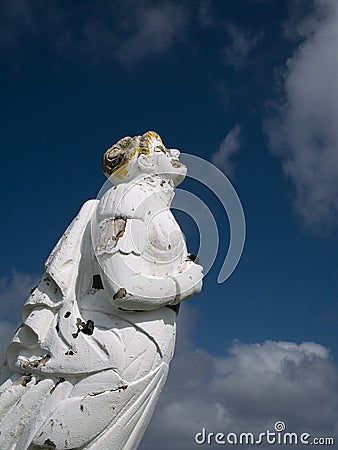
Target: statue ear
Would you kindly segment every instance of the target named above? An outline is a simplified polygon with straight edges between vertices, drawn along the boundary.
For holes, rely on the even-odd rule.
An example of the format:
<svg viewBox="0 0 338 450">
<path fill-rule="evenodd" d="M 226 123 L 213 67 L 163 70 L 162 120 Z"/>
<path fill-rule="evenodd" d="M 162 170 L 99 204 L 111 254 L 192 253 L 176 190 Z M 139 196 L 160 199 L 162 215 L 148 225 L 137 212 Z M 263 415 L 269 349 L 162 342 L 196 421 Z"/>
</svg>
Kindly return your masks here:
<svg viewBox="0 0 338 450">
<path fill-rule="evenodd" d="M 153 155 L 149 155 L 141 154 L 138 158 L 138 165 L 142 172 L 144 172 L 148 173 L 154 170 L 154 162 L 152 156 Z"/>
</svg>

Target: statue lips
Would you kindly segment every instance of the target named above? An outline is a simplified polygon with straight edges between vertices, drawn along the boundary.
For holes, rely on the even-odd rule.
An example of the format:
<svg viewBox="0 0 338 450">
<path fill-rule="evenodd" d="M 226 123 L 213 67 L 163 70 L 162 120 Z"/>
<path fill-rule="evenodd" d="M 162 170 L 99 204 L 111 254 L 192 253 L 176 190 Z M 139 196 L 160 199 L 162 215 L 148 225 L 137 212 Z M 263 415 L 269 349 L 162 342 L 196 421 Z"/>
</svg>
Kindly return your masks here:
<svg viewBox="0 0 338 450">
<path fill-rule="evenodd" d="M 171 163 L 174 168 L 186 168 L 186 166 L 177 159 L 173 159 L 175 158 L 171 159 Z"/>
<path fill-rule="evenodd" d="M 184 179 L 187 173 L 187 167 L 182 163 L 181 163 L 177 157 L 174 157 L 170 159 L 170 164 L 171 166 L 174 170 L 171 176 L 173 180 L 174 184 L 175 187 L 179 185 Z"/>
</svg>

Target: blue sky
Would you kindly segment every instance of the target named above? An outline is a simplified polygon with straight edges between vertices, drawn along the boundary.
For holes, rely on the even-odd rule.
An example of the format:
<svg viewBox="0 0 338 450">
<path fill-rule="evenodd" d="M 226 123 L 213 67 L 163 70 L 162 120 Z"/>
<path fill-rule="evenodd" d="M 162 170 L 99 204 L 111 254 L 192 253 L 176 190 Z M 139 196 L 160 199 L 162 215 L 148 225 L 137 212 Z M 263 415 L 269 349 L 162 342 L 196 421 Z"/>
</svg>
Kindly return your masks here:
<svg viewBox="0 0 338 450">
<path fill-rule="evenodd" d="M 221 238 L 220 250 L 214 266 L 205 279 L 203 292 L 182 308 L 177 354 L 164 396 L 146 438 L 147 448 L 172 430 L 165 415 L 171 390 L 180 374 L 196 363 L 195 378 L 204 360 L 209 372 L 194 381 L 201 390 L 222 376 L 229 385 L 223 396 L 225 408 L 230 404 L 229 417 L 239 417 L 231 426 L 239 428 L 251 425 L 256 429 L 278 416 L 277 402 L 249 399 L 246 408 L 239 409 L 241 394 L 231 403 L 230 392 L 237 389 L 238 373 L 247 368 L 248 384 L 272 371 L 263 361 L 275 361 L 274 370 L 283 375 L 284 360 L 294 363 L 299 376 L 311 372 L 318 392 L 317 402 L 328 405 L 327 378 L 332 379 L 332 392 L 337 392 L 338 377 L 335 366 L 338 356 L 337 330 L 338 322 L 337 290 L 338 274 L 337 236 L 338 222 L 338 91 L 336 81 L 338 73 L 337 42 L 338 7 L 333 0 L 275 2 L 267 0 L 217 1 L 56 1 L 2 0 L 0 7 L 0 62 L 2 177 L 2 199 L 0 288 L 1 336 L 6 336 L 19 319 L 19 309 L 42 270 L 44 261 L 56 242 L 85 200 L 96 197 L 105 179 L 101 169 L 101 154 L 120 137 L 156 130 L 167 145 L 201 157 L 217 164 L 234 184 L 242 203 L 247 223 L 247 236 L 243 256 L 234 274 L 222 285 L 217 284 L 217 276 L 226 253 L 229 231 L 226 216 L 213 194 L 187 179 L 182 186 L 200 196 L 213 212 Z M 311 420 L 301 419 L 302 411 L 311 409 L 303 392 L 296 405 L 282 411 L 288 423 L 313 430 L 334 430 L 337 407 L 316 428 Z M 184 417 L 194 410 L 188 402 L 200 392 L 187 389 L 173 404 L 182 406 L 173 414 Z M 169 448 L 193 448 L 191 429 L 187 424 Z M 196 230 L 187 218 L 179 215 L 190 248 L 194 251 L 197 244 Z M 249 404 L 260 412 L 254 425 L 248 418 Z M 282 383 L 286 392 L 295 389 L 286 372 Z M 279 341 L 294 343 L 289 351 Z M 223 363 L 225 372 L 218 370 Z"/>
</svg>

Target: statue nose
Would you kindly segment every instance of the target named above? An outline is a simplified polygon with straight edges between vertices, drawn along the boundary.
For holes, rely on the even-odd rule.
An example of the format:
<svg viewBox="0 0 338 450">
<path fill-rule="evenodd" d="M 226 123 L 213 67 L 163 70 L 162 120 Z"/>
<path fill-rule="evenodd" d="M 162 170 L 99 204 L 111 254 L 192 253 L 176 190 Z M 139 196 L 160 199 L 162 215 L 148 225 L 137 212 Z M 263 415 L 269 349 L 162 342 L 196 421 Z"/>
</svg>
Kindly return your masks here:
<svg viewBox="0 0 338 450">
<path fill-rule="evenodd" d="M 171 156 L 172 156 L 178 159 L 180 154 L 180 151 L 176 149 L 170 149 L 170 152 Z"/>
</svg>

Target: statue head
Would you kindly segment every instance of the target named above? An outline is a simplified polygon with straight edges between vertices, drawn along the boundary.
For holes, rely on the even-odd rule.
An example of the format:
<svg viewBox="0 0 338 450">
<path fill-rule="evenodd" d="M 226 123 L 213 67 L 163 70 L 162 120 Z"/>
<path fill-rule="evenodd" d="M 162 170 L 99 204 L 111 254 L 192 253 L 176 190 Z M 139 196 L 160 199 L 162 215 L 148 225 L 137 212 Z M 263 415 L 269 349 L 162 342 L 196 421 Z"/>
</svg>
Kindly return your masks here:
<svg viewBox="0 0 338 450">
<path fill-rule="evenodd" d="M 169 149 L 165 147 L 160 136 L 155 131 L 149 131 L 141 136 L 130 137 L 126 137 L 120 140 L 105 152 L 102 159 L 103 171 L 113 184 L 118 184 L 128 182 L 142 174 L 154 174 L 171 182 L 174 187 L 182 182 L 187 172 L 186 166 L 179 161 L 180 152 L 175 149 Z"/>
</svg>

